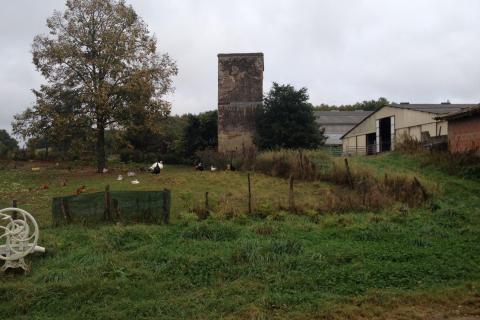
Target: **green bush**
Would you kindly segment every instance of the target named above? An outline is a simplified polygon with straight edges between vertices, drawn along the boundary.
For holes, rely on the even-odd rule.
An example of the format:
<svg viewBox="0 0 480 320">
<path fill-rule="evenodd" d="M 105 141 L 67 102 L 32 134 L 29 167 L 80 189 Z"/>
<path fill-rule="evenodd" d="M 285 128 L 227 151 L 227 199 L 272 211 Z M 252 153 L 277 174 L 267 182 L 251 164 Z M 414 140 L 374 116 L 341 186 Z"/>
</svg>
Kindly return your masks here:
<svg viewBox="0 0 480 320">
<path fill-rule="evenodd" d="M 119 151 L 119 155 L 120 161 L 124 163 L 128 163 L 128 162 L 132 161 L 133 157 L 133 150 L 128 148 L 124 148 Z"/>
</svg>

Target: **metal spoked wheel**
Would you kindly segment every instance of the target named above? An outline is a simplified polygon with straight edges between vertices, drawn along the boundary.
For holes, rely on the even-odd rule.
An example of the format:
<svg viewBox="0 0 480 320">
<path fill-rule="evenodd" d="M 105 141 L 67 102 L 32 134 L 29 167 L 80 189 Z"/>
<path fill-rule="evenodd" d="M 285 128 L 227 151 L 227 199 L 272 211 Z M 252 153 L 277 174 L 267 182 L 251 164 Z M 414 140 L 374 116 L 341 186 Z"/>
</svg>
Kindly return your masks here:
<svg viewBox="0 0 480 320">
<path fill-rule="evenodd" d="M 0 211 L 0 260 L 9 261 L 19 260 L 36 250 L 39 234 L 38 224 L 30 213 L 22 209 L 16 208 L 6 208 L 1 210 Z"/>
</svg>

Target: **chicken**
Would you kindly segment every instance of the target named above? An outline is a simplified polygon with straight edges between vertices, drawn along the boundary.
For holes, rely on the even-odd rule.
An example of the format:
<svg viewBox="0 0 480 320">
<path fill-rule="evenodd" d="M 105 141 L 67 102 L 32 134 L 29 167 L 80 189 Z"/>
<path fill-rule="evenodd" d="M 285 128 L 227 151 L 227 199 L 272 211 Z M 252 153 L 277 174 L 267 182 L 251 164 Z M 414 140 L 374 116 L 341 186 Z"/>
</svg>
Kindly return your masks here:
<svg viewBox="0 0 480 320">
<path fill-rule="evenodd" d="M 78 195 L 85 192 L 86 191 L 86 187 L 87 186 L 83 185 L 81 187 L 76 190 L 76 194 Z"/>
</svg>

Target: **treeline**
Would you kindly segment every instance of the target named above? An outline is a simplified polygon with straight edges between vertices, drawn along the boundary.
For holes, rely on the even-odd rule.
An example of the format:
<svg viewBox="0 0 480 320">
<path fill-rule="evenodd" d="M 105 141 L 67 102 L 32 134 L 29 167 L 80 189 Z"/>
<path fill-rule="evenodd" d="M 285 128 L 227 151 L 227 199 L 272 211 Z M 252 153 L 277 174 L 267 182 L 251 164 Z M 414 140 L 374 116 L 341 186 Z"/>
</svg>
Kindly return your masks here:
<svg viewBox="0 0 480 320">
<path fill-rule="evenodd" d="M 18 142 L 12 137 L 10 135 L 7 131 L 2 129 L 1 131 L 0 129 L 0 158 L 14 158 L 19 149 Z"/>
<path fill-rule="evenodd" d="M 362 110 L 369 111 L 375 111 L 381 108 L 390 104 L 390 103 L 385 97 L 381 97 L 376 100 L 366 100 L 362 102 L 358 102 L 354 104 L 346 105 L 336 105 L 320 104 L 319 106 L 315 106 L 314 109 L 317 111 L 333 111 L 331 110 L 348 111 Z"/>
<path fill-rule="evenodd" d="M 166 115 L 154 123 L 142 112 L 128 114 L 129 118 L 122 127 L 111 127 L 105 130 L 105 153 L 111 158 L 117 158 L 123 162 L 153 162 L 160 158 L 168 163 L 175 164 L 190 164 L 201 159 L 199 152 L 207 150 L 216 154 L 218 143 L 218 111 L 202 112 L 198 115 L 190 114 L 179 116 Z M 306 88 L 296 89 L 290 85 L 280 85 L 275 83 L 265 97 L 263 106 L 257 110 L 255 143 L 260 150 L 291 149 L 315 149 L 324 143 L 325 137 L 315 121 L 312 105 L 308 102 L 309 96 Z M 26 140 L 26 148 L 14 156 L 21 159 L 80 160 L 94 162 L 96 154 L 95 128 L 88 121 L 84 122 L 80 121 L 70 113 L 52 112 L 48 115 L 53 120 L 48 122 L 41 121 L 42 117 L 36 116 L 41 108 L 37 107 L 16 115 L 12 124 L 14 133 Z M 64 101 L 61 105 L 69 105 L 69 101 Z"/>
<path fill-rule="evenodd" d="M 105 150 L 110 159 L 117 159 L 123 162 L 152 162 L 160 158 L 169 163 L 176 164 L 189 164 L 194 161 L 196 152 L 200 150 L 217 148 L 217 111 L 208 111 L 196 115 L 192 114 L 177 116 L 167 116 L 157 123 L 155 127 L 149 126 L 139 117 L 132 121 L 132 125 L 122 128 L 110 128 L 105 131 Z M 95 158 L 95 140 L 93 135 L 89 134 L 87 128 L 81 129 L 73 127 L 72 132 L 68 132 L 72 126 L 68 125 L 63 128 L 65 134 L 51 135 L 40 134 L 28 138 L 23 149 L 19 149 L 17 141 L 10 136 L 6 131 L 0 129 L 0 157 L 21 160 L 37 159 L 42 160 L 62 160 L 67 161 L 78 160 L 94 162 Z M 13 122 L 14 131 L 20 136 L 16 122 Z M 4 151 L 4 143 L 9 146 L 9 152 Z"/>
</svg>

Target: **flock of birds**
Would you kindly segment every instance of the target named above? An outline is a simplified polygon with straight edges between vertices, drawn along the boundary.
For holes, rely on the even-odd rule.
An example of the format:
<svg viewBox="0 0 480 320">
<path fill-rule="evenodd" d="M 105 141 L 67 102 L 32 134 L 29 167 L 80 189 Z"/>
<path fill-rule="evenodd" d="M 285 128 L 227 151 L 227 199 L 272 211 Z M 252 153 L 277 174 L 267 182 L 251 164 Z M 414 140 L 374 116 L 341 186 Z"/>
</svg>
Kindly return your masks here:
<svg viewBox="0 0 480 320">
<path fill-rule="evenodd" d="M 198 171 L 204 171 L 205 169 L 202 163 L 200 162 L 195 166 L 195 170 Z M 226 167 L 226 171 L 234 171 L 236 170 L 234 166 L 230 164 L 229 163 Z M 217 169 L 214 165 L 210 166 L 210 171 L 213 172 L 217 171 Z"/>
<path fill-rule="evenodd" d="M 85 192 L 87 190 L 85 185 L 82 185 L 82 186 L 76 189 L 76 194 L 78 195 Z M 195 171 L 203 171 L 205 170 L 204 166 L 201 162 L 194 166 Z M 236 170 L 234 166 L 230 164 L 228 164 L 225 170 L 228 171 L 234 171 Z M 136 176 L 136 173 L 132 171 L 128 171 L 127 173 L 127 177 L 132 178 Z M 140 184 L 140 181 L 136 178 L 130 181 L 130 183 L 134 185 L 136 185 Z M 124 176 L 122 174 L 118 174 L 116 181 L 122 181 L 124 180 Z M 62 188 L 67 186 L 67 182 L 66 178 L 61 180 L 61 184 Z M 210 168 L 210 172 L 214 172 L 218 170 L 215 166 L 211 165 Z M 104 174 L 109 172 L 108 168 L 104 168 L 102 172 L 104 173 Z M 49 189 L 49 186 L 46 184 L 42 186 L 42 189 Z M 163 163 L 161 163 L 161 167 L 163 170 Z M 37 168 L 31 168 L 33 169 L 31 170 L 35 169 Z"/>
<path fill-rule="evenodd" d="M 135 172 L 131 171 L 130 170 L 127 174 L 128 177 L 133 177 L 135 176 Z M 118 175 L 117 179 L 115 180 L 119 181 L 123 181 L 124 179 L 123 175 Z M 135 185 L 140 183 L 138 179 L 135 179 L 131 181 L 132 182 L 130 183 Z"/>
</svg>

